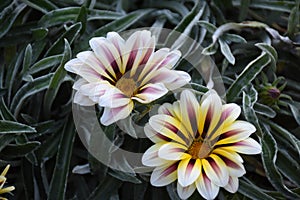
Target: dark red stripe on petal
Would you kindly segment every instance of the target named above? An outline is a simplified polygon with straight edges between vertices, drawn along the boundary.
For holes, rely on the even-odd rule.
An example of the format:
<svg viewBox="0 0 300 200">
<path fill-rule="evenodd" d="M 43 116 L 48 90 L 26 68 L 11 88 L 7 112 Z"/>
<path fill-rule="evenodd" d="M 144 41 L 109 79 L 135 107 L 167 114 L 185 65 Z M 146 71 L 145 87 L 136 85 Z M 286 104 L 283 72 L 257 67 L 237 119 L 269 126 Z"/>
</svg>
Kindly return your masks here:
<svg viewBox="0 0 300 200">
<path fill-rule="evenodd" d="M 161 173 L 161 177 L 165 177 L 169 175 L 175 171 L 177 170 L 179 162 L 178 162 L 174 163 L 174 164 L 170 166 Z"/>
<path fill-rule="evenodd" d="M 240 168 L 240 166 L 231 160 L 221 155 L 218 156 L 225 162 L 225 163 L 228 167 L 238 169 Z"/>
<path fill-rule="evenodd" d="M 219 140 L 225 139 L 229 137 L 231 137 L 239 133 L 241 131 L 239 130 L 235 129 L 237 130 L 232 130 L 224 133 L 220 135 L 218 140 L 221 141 Z"/>
</svg>

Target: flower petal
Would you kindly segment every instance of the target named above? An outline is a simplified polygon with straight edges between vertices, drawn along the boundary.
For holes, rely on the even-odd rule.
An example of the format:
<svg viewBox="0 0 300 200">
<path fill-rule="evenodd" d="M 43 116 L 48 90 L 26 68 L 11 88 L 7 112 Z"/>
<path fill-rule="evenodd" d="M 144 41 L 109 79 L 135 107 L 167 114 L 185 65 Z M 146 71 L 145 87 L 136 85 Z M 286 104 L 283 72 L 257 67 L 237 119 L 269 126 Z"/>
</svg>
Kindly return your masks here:
<svg viewBox="0 0 300 200">
<path fill-rule="evenodd" d="M 216 127 L 219 122 L 221 115 L 220 109 L 221 110 L 222 109 L 222 105 L 221 100 L 217 93 L 213 90 L 210 90 L 203 95 L 199 113 L 200 113 L 198 126 L 198 130 L 202 137 L 203 138 L 209 137 L 213 135 L 213 131 Z"/>
<path fill-rule="evenodd" d="M 145 135 L 153 142 L 156 143 L 163 142 L 167 142 L 171 141 L 171 139 L 162 135 L 154 130 L 150 125 L 151 124 L 147 123 L 144 128 Z"/>
<path fill-rule="evenodd" d="M 231 144 L 228 146 L 221 147 L 226 150 L 228 150 L 235 151 L 239 153 L 251 155 L 252 154 L 260 154 L 262 149 L 260 144 L 253 139 L 252 138 L 248 138 L 242 141 Z"/>
<path fill-rule="evenodd" d="M 165 142 L 161 142 L 156 144 L 155 144 L 148 149 L 147 150 L 143 155 L 142 159 L 142 163 L 147 166 L 154 167 L 164 165 L 170 162 L 170 161 L 163 159 L 158 156 L 158 152 L 161 147 L 161 146 L 165 144 Z"/>
<path fill-rule="evenodd" d="M 202 172 L 196 182 L 196 186 L 198 191 L 201 195 L 203 197 L 206 199 L 212 200 L 210 199 L 215 199 L 219 191 L 219 186 L 218 186 L 211 181 L 206 174 Z"/>
<path fill-rule="evenodd" d="M 246 172 L 244 167 L 242 163 L 243 161 L 240 155 L 233 151 L 228 151 L 221 148 L 217 148 L 211 153 L 217 154 L 225 163 L 228 169 L 230 177 L 231 176 L 240 177 L 244 175 Z"/>
<path fill-rule="evenodd" d="M 110 108 L 106 107 L 105 106 L 104 111 L 100 120 L 103 125 L 107 126 L 121 119 L 123 119 L 127 117 L 131 112 L 133 108 L 133 102 L 130 102 L 130 103 L 124 106 L 115 108 Z"/>
<path fill-rule="evenodd" d="M 165 86 L 170 90 L 174 90 L 179 88 L 189 83 L 191 79 L 190 75 L 187 73 L 183 71 L 174 70 L 170 70 L 172 73 L 169 74 L 174 77 L 172 81 L 164 81 Z"/>
<path fill-rule="evenodd" d="M 121 68 L 118 66 L 122 65 L 121 55 L 119 53 L 118 49 L 110 42 L 104 37 L 94 37 L 89 41 L 90 45 L 99 61 L 103 65 L 106 70 L 108 74 L 116 79 L 116 73 L 117 75 L 119 71 L 120 72 L 119 68 Z"/>
<path fill-rule="evenodd" d="M 178 196 L 182 199 L 188 199 L 194 192 L 196 188 L 196 185 L 194 184 L 192 184 L 188 186 L 185 187 L 181 186 L 177 181 L 177 190 Z"/>
<path fill-rule="evenodd" d="M 190 138 L 191 140 L 195 138 L 194 132 L 195 133 L 197 133 L 198 127 L 198 118 L 199 114 L 198 112 L 199 108 L 199 104 L 195 96 L 192 92 L 188 90 L 184 90 L 181 94 L 180 99 L 181 116 L 181 120 L 184 125 L 187 129 L 190 134 Z"/>
<path fill-rule="evenodd" d="M 181 144 L 173 142 L 169 142 L 161 146 L 158 152 L 158 156 L 166 160 L 180 160 L 188 158 L 192 158 L 190 157 L 192 156 L 186 153 L 187 147 Z"/>
<path fill-rule="evenodd" d="M 68 71 L 76 74 L 79 75 L 87 81 L 91 83 L 92 82 L 96 82 L 102 80 L 102 79 L 98 72 L 97 72 L 86 64 L 79 60 L 80 59 L 75 58 L 67 62 L 64 67 L 66 71 L 67 70 Z"/>
<path fill-rule="evenodd" d="M 175 118 L 171 117 L 172 116 L 159 114 L 153 116 L 149 119 L 149 123 L 152 128 L 159 133 L 164 136 L 171 139 L 184 145 L 189 145 L 189 141 L 187 137 L 187 132 L 184 127 L 182 123 L 183 122 L 181 122 Z"/>
<path fill-rule="evenodd" d="M 145 104 L 149 103 L 161 97 L 167 93 L 168 91 L 162 83 L 157 83 L 155 84 L 148 84 L 139 89 L 138 95 L 137 93 L 134 97 L 131 98 Z"/>
<path fill-rule="evenodd" d="M 164 103 L 163 105 L 159 107 L 158 112 L 158 114 L 163 114 L 171 116 L 177 119 L 178 120 L 182 119 L 181 118 L 181 112 L 179 101 L 177 101 L 172 104 L 168 103 Z"/>
<path fill-rule="evenodd" d="M 110 85 L 107 81 L 100 81 L 102 82 L 87 83 L 89 84 L 82 85 L 79 89 L 80 92 L 84 95 L 88 96 L 91 100 L 95 102 L 99 102 L 99 98 L 108 90 L 113 88 L 115 86 Z"/>
<path fill-rule="evenodd" d="M 157 187 L 164 186 L 165 186 L 173 182 L 177 179 L 177 170 L 178 162 L 172 162 L 170 163 L 160 167 L 155 168 L 151 175 L 150 181 L 152 185 Z"/>
<path fill-rule="evenodd" d="M 201 162 L 200 159 L 194 159 L 188 158 L 181 161 L 180 162 L 178 166 L 178 181 L 181 186 L 186 187 L 194 183 L 198 178 L 201 172 L 202 168 Z"/>
<path fill-rule="evenodd" d="M 256 129 L 253 125 L 248 122 L 244 121 L 236 121 L 231 124 L 231 125 L 227 127 L 222 130 L 223 133 L 219 136 L 218 141 L 216 144 L 217 145 L 233 143 L 238 142 L 247 138 L 254 132 L 256 131 Z"/>
<path fill-rule="evenodd" d="M 124 106 L 130 103 L 131 101 L 131 99 L 124 95 L 119 89 L 115 88 L 113 88 L 106 90 L 106 91 L 99 99 L 99 105 L 104 107 L 115 108 Z"/>
<path fill-rule="evenodd" d="M 230 176 L 229 179 L 229 181 L 227 185 L 223 187 L 225 188 L 223 189 L 226 189 L 228 192 L 233 193 L 237 192 L 239 186 L 239 182 L 237 177 L 234 177 Z"/>
<path fill-rule="evenodd" d="M 202 165 L 205 172 L 205 173 L 213 183 L 221 187 L 222 187 L 228 184 L 229 177 L 229 173 L 226 165 L 222 159 L 218 156 L 214 154 L 211 154 L 208 158 L 204 159 L 202 159 Z"/>
<path fill-rule="evenodd" d="M 74 103 L 78 104 L 82 106 L 90 106 L 95 105 L 95 102 L 91 100 L 88 96 L 83 95 L 80 91 L 77 91 L 74 96 Z"/>
</svg>

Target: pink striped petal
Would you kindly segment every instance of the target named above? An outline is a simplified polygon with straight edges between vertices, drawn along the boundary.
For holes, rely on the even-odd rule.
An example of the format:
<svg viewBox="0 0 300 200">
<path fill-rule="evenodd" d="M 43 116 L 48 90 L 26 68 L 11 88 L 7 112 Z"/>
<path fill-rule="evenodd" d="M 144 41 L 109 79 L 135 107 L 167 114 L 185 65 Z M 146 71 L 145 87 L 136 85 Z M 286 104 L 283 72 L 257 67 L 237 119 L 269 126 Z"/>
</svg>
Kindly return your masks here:
<svg viewBox="0 0 300 200">
<path fill-rule="evenodd" d="M 178 196 L 182 199 L 188 199 L 194 192 L 196 188 L 196 185 L 194 184 L 192 184 L 188 186 L 185 187 L 181 186 L 177 181 L 177 190 Z"/>
<path fill-rule="evenodd" d="M 223 149 L 228 150 L 235 151 L 239 153 L 251 155 L 253 154 L 257 154 L 261 153 L 261 145 L 253 139 L 252 138 L 248 138 L 244 140 L 236 143 L 231 144 L 230 146 L 226 146 L 222 147 Z"/>
<path fill-rule="evenodd" d="M 202 138 L 209 137 L 213 136 L 213 131 L 219 122 L 221 115 L 222 105 L 221 100 L 217 93 L 213 90 L 209 91 L 203 95 L 199 113 L 200 113 L 199 119 L 198 128 L 199 133 L 202 133 Z"/>
<path fill-rule="evenodd" d="M 178 166 L 178 181 L 181 186 L 186 187 L 194 183 L 198 178 L 201 172 L 202 168 L 201 161 L 198 159 L 194 160 L 196 159 L 186 158 L 188 159 L 181 160 Z"/>
<path fill-rule="evenodd" d="M 166 58 L 162 61 L 158 67 L 158 69 L 162 68 L 166 68 L 169 69 L 173 68 L 180 58 L 181 56 L 181 52 L 177 50 L 176 50 L 169 52 Z"/>
<path fill-rule="evenodd" d="M 169 70 L 173 73 L 169 73 L 174 77 L 172 81 L 165 81 L 164 83 L 166 87 L 170 90 L 174 90 L 179 88 L 182 87 L 190 82 L 191 78 L 189 74 L 183 71 L 173 70 Z"/>
<path fill-rule="evenodd" d="M 226 165 L 224 161 L 218 156 L 214 154 L 211 154 L 208 158 L 204 159 L 202 159 L 202 165 L 206 175 L 207 175 L 212 182 L 218 186 L 222 187 L 228 184 L 229 177 L 229 173 Z"/>
<path fill-rule="evenodd" d="M 106 69 L 110 76 L 114 77 L 116 80 L 116 74 L 120 71 L 119 69 L 121 64 L 122 66 L 121 54 L 120 56 L 119 52 L 115 46 L 109 42 L 106 38 L 102 37 L 94 37 L 89 41 L 90 45 L 99 61 L 102 65 Z"/>
<path fill-rule="evenodd" d="M 230 177 L 231 176 L 240 177 L 244 175 L 246 172 L 244 167 L 242 163 L 243 161 L 240 155 L 233 151 L 228 151 L 221 148 L 217 148 L 211 153 L 217 154 L 225 163 L 228 169 Z"/>
<path fill-rule="evenodd" d="M 155 168 L 151 175 L 150 181 L 152 185 L 157 187 L 164 186 L 165 186 L 173 182 L 177 179 L 177 172 L 178 162 L 174 162 L 162 166 L 160 167 Z"/>
<path fill-rule="evenodd" d="M 133 102 L 130 102 L 130 103 L 124 106 L 115 108 L 110 108 L 106 107 L 105 106 L 104 111 L 100 120 L 103 125 L 107 126 L 121 119 L 123 119 L 130 115 L 131 112 L 133 108 Z"/>
<path fill-rule="evenodd" d="M 185 90 L 181 93 L 180 100 L 181 115 L 182 113 L 181 120 L 187 129 L 190 134 L 190 138 L 192 141 L 195 137 L 195 133 L 199 132 L 198 131 L 198 120 L 199 112 L 198 114 L 199 108 L 199 104 L 195 96 L 192 92 L 188 90 Z"/>
<path fill-rule="evenodd" d="M 177 119 L 178 120 L 182 119 L 181 118 L 181 114 L 180 111 L 181 113 L 180 105 L 178 101 L 177 101 L 172 104 L 168 103 L 164 103 L 163 105 L 159 107 L 158 112 L 158 114 L 163 114 L 171 116 Z"/>
<path fill-rule="evenodd" d="M 161 97 L 167 93 L 168 91 L 162 83 L 157 83 L 155 84 L 148 84 L 139 89 L 138 95 L 137 93 L 134 97 L 131 98 L 145 104 L 149 103 Z"/>
<path fill-rule="evenodd" d="M 219 186 L 218 186 L 211 181 L 206 174 L 202 172 L 196 182 L 196 186 L 198 191 L 201 195 L 203 197 L 208 200 L 210 200 L 215 199 L 219 191 Z"/>
<path fill-rule="evenodd" d="M 241 112 L 241 107 L 234 103 L 230 103 L 222 106 L 222 113 L 220 121 L 224 123 L 225 125 L 233 123 L 238 117 L 239 116 Z"/>
<path fill-rule="evenodd" d="M 81 93 L 87 96 L 93 101 L 98 103 L 99 102 L 99 98 L 108 90 L 113 88 L 112 84 L 111 86 L 107 81 L 103 81 L 99 82 L 89 83 L 81 86 L 79 90 Z"/>
<path fill-rule="evenodd" d="M 72 88 L 76 90 L 79 90 L 82 85 L 88 84 L 88 83 L 85 79 L 81 78 L 80 78 L 76 81 L 75 82 Z"/>
<path fill-rule="evenodd" d="M 180 160 L 184 159 L 191 158 L 191 155 L 184 153 L 187 151 L 187 147 L 178 143 L 173 142 L 169 142 L 161 146 L 158 152 L 158 156 L 166 160 Z"/>
<path fill-rule="evenodd" d="M 112 89 L 105 90 L 107 91 L 99 98 L 99 105 L 104 107 L 115 108 L 124 106 L 130 103 L 132 100 L 122 93 L 119 89 L 115 88 L 112 88 Z"/>
<path fill-rule="evenodd" d="M 253 125 L 248 122 L 244 121 L 239 121 L 239 120 L 234 122 L 229 126 L 227 127 L 222 130 L 223 134 L 220 135 L 216 144 L 217 145 L 233 143 L 241 141 L 247 138 L 253 133 L 257 130 L 256 129 Z"/>
<path fill-rule="evenodd" d="M 167 142 L 171 141 L 171 139 L 163 135 L 162 135 L 154 130 L 150 125 L 151 124 L 147 123 L 144 128 L 145 135 L 153 142 L 156 143 L 163 142 Z"/>
<path fill-rule="evenodd" d="M 224 185 L 224 190 L 225 188 L 228 192 L 233 193 L 237 192 L 239 186 L 239 182 L 237 177 L 234 177 L 230 176 L 228 184 L 225 186 Z"/>
<path fill-rule="evenodd" d="M 187 146 L 190 142 L 187 137 L 187 132 L 184 127 L 181 121 L 177 120 L 177 119 L 172 117 L 168 115 L 164 115 L 160 114 L 159 115 L 155 115 L 150 118 L 149 121 L 150 126 L 157 132 L 162 135 L 172 140 Z"/>
<path fill-rule="evenodd" d="M 64 67 L 67 71 L 74 73 L 80 76 L 86 80 L 88 82 L 94 82 L 101 81 L 102 79 L 98 72 L 97 72 L 86 64 L 79 60 L 80 59 L 75 58 L 67 62 Z"/>
<path fill-rule="evenodd" d="M 171 161 L 163 159 L 158 156 L 158 152 L 161 147 L 161 146 L 165 144 L 165 142 L 162 142 L 155 144 L 148 149 L 147 150 L 143 155 L 142 160 L 143 165 L 149 166 L 151 167 L 155 167 L 159 166 L 164 165 L 170 162 Z"/>
</svg>

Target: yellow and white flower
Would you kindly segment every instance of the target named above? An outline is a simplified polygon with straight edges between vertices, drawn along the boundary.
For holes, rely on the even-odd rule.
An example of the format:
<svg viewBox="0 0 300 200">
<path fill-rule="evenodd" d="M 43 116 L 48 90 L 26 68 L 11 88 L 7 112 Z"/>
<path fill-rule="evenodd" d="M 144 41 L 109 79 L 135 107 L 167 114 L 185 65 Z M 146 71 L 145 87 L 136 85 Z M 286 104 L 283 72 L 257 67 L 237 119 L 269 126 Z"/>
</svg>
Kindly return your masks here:
<svg viewBox="0 0 300 200">
<path fill-rule="evenodd" d="M 249 137 L 256 129 L 253 125 L 245 121 L 237 120 L 241 110 L 239 106 L 233 103 L 222 105 L 221 99 L 213 89 L 204 94 L 199 105 L 196 98 L 192 92 L 186 90 L 181 93 L 180 100 L 172 104 L 167 103 L 162 105 L 159 109 L 158 114 L 151 117 L 148 124 L 145 127 L 145 133 L 155 144 L 148 149 L 144 154 L 142 160 L 143 164 L 151 167 L 155 167 L 150 180 L 151 184 L 155 186 L 165 186 L 177 180 L 177 191 L 181 199 L 187 199 L 197 189 L 201 196 L 207 199 L 213 199 L 217 196 L 220 187 L 224 187 L 228 191 L 232 193 L 236 192 L 238 188 L 238 177 L 243 176 L 246 172 L 244 167 L 242 157 L 237 153 L 248 154 L 257 154 L 261 152 L 261 146 L 253 139 Z"/>
<path fill-rule="evenodd" d="M 82 78 L 75 82 L 73 87 L 76 91 L 74 99 L 75 103 L 86 106 L 97 104 L 104 107 L 104 112 L 101 118 L 101 124 L 108 125 L 125 118 L 131 113 L 134 107 L 134 101 L 144 104 L 149 103 L 163 96 L 170 90 L 176 89 L 188 83 L 191 78 L 186 72 L 173 70 L 172 69 L 181 56 L 179 50 L 171 51 L 167 48 L 163 48 L 155 51 L 155 37 L 151 36 L 151 32 L 145 30 L 133 33 L 126 41 L 116 32 L 109 32 L 106 37 L 98 37 L 90 39 L 90 45 L 93 51 L 85 51 L 77 54 L 77 58 L 73 59 L 66 63 L 65 68 L 68 71 L 77 74 Z"/>
<path fill-rule="evenodd" d="M 14 186 L 11 186 L 4 188 L 3 187 L 6 181 L 6 177 L 5 177 L 9 169 L 10 165 L 7 165 L 5 169 L 3 171 L 0 176 L 0 195 L 6 193 L 10 192 L 16 189 L 15 188 Z M 1 200 L 7 200 L 6 198 L 2 197 L 0 197 Z"/>
</svg>

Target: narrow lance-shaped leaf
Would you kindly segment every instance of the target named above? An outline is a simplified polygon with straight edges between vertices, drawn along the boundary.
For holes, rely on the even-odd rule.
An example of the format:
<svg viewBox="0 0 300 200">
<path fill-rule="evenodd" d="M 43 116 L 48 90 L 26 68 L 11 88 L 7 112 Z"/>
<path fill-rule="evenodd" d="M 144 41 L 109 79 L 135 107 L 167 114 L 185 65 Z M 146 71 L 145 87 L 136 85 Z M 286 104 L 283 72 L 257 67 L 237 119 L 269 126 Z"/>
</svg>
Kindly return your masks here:
<svg viewBox="0 0 300 200">
<path fill-rule="evenodd" d="M 2 120 L 0 120 L 0 134 L 18 133 L 35 133 L 36 131 L 33 127 L 20 123 L 12 121 Z"/>
<path fill-rule="evenodd" d="M 48 88 L 49 86 L 50 81 L 53 75 L 52 73 L 46 75 L 35 79 L 31 82 L 29 82 L 25 84 L 18 90 L 13 99 L 10 108 L 11 110 L 15 117 L 16 116 L 17 116 L 26 98 L 35 94 L 39 92 Z"/>
<path fill-rule="evenodd" d="M 229 101 L 233 101 L 233 99 L 239 95 L 243 87 L 249 84 L 262 70 L 265 66 L 269 64 L 271 60 L 268 54 L 264 53 L 261 54 L 261 55 L 254 60 L 249 63 L 229 88 L 227 92 L 227 100 Z"/>
<path fill-rule="evenodd" d="M 55 167 L 54 170 L 50 185 L 50 187 L 48 195 L 48 200 L 61 200 L 65 199 L 65 194 L 67 186 L 67 179 L 70 168 L 70 163 L 73 147 L 73 145 L 75 137 L 75 132 L 74 125 L 72 117 L 69 116 L 64 128 L 61 139 L 58 149 L 59 149 L 57 154 Z"/>
<path fill-rule="evenodd" d="M 32 66 L 29 70 L 29 74 L 34 74 L 46 69 L 50 68 L 60 63 L 61 60 L 63 56 L 62 54 L 58 54 L 60 55 L 55 55 L 44 58 L 37 62 L 33 65 Z"/>
<path fill-rule="evenodd" d="M 72 54 L 70 46 L 67 40 L 65 40 L 65 48 L 62 60 L 60 65 L 57 69 L 50 81 L 49 87 L 45 94 L 44 101 L 44 106 L 45 112 L 46 114 L 50 114 L 51 107 L 55 98 L 57 94 L 61 84 L 62 84 L 63 80 L 67 73 L 66 72 L 64 69 L 64 66 L 67 61 L 71 59 L 71 54 Z"/>
<path fill-rule="evenodd" d="M 21 0 L 29 6 L 40 11 L 44 13 L 46 13 L 52 10 L 57 9 L 57 6 L 52 3 L 51 1 L 45 0 Z"/>
<path fill-rule="evenodd" d="M 282 177 L 278 170 L 276 165 L 277 153 L 278 149 L 277 144 L 275 140 L 271 134 L 268 129 L 268 127 L 262 126 L 264 133 L 261 140 L 262 144 L 262 158 L 263 164 L 267 177 L 269 181 L 272 185 L 275 188 L 279 191 L 283 193 L 286 197 L 288 197 L 292 199 L 296 199 L 300 198 L 300 196 L 293 192 L 285 185 Z"/>
<path fill-rule="evenodd" d="M 228 44 L 222 39 L 217 40 L 219 41 L 220 47 L 222 53 L 228 61 L 230 63 L 233 65 L 235 64 L 235 58 L 232 53 L 230 49 Z"/>
</svg>

